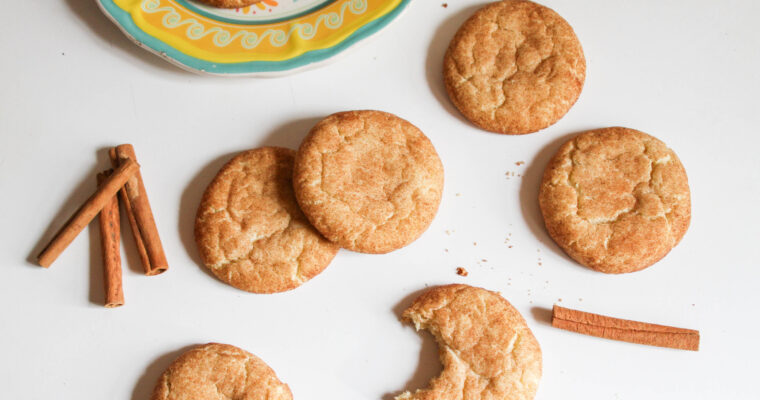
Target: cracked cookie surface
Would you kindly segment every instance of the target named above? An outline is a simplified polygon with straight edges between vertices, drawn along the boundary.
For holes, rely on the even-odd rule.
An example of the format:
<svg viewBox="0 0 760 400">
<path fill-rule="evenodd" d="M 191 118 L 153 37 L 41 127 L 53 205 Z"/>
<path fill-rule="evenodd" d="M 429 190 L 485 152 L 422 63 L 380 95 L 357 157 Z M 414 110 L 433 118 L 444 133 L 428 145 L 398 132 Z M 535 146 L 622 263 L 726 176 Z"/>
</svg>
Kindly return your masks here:
<svg viewBox="0 0 760 400">
<path fill-rule="evenodd" d="M 299 205 L 314 226 L 330 240 L 349 250 L 367 253 L 385 253 L 410 244 L 425 231 L 435 216 L 441 199 L 443 184 L 443 166 L 431 142 L 416 126 L 392 114 L 378 111 L 350 111 L 331 115 L 319 122 L 304 140 L 296 157 L 294 173 L 294 188 Z"/>
<path fill-rule="evenodd" d="M 685 170 L 675 153 L 659 140 L 642 132 L 627 128 L 613 127 L 584 132 L 564 144 L 546 167 L 539 195 L 540 206 L 548 233 L 567 254 L 580 263 L 596 270 L 608 273 L 622 273 L 638 271 L 653 264 L 663 257 L 681 240 L 689 225 L 691 215 L 689 186 Z"/>
<path fill-rule="evenodd" d="M 292 188 L 292 174 L 295 151 L 283 148 L 265 147 L 244 152 L 236 156 L 223 167 L 206 190 L 196 217 L 195 228 L 195 237 L 203 263 L 221 280 L 239 289 L 257 293 L 273 293 L 294 289 L 315 276 L 325 269 L 340 248 L 321 236 L 308 221 L 299 208 Z"/>
<path fill-rule="evenodd" d="M 194 400 L 207 399 L 230 400 L 292 400 L 292 395 L 288 386 L 280 381 L 273 370 L 263 361 L 250 353 L 231 345 L 214 343 L 210 343 L 192 348 L 177 358 L 161 376 L 154 390 L 151 400 Z"/>
<path fill-rule="evenodd" d="M 482 129 L 503 134 L 525 134 L 543 129 L 553 124 L 566 114 L 579 97 L 585 80 L 586 66 L 582 48 L 571 26 L 553 10 L 530 1 L 518 0 L 506 0 L 490 4 L 479 10 L 462 25 L 451 42 L 444 58 L 444 81 L 450 99 L 466 118 Z"/>
<path fill-rule="evenodd" d="M 247 6 L 261 2 L 263 0 L 200 0 L 201 2 L 209 5 L 214 7 L 223 8 L 238 8 Z"/>
<path fill-rule="evenodd" d="M 540 346 L 521 315 L 509 302 L 498 294 L 484 289 L 461 284 L 434 287 L 422 294 L 402 315 L 403 320 L 414 324 L 417 330 L 425 329 L 431 332 L 439 345 L 439 355 L 444 368 L 441 374 L 431 380 L 427 388 L 400 394 L 395 400 L 478 400 L 482 399 L 529 400 L 534 398 L 541 377 L 542 361 Z"/>
</svg>

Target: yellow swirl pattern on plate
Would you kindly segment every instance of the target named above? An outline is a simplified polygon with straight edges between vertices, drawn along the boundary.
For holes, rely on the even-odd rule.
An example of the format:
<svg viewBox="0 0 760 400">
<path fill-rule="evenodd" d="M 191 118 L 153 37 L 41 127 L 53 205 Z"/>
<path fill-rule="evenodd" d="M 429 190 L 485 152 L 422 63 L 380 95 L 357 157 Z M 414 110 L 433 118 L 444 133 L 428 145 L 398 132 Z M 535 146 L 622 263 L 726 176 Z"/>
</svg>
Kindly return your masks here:
<svg viewBox="0 0 760 400">
<path fill-rule="evenodd" d="M 130 14 L 135 24 L 142 30 L 188 55 L 211 62 L 228 63 L 254 61 L 280 61 L 293 58 L 312 50 L 328 48 L 338 44 L 365 24 L 383 16 L 393 10 L 402 0 L 339 0 L 317 11 L 299 18 L 278 23 L 256 25 L 234 24 L 214 20 L 193 12 L 172 0 L 115 0 L 116 5 Z"/>
</svg>

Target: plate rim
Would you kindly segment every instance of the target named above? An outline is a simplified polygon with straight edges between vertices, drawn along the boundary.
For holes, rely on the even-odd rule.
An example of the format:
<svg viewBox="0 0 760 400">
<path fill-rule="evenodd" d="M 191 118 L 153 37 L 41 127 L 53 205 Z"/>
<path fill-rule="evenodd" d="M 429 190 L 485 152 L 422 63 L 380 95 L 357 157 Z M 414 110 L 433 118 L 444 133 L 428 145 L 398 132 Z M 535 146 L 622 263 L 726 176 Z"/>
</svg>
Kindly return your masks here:
<svg viewBox="0 0 760 400">
<path fill-rule="evenodd" d="M 132 41 L 140 47 L 187 71 L 205 75 L 233 77 L 243 76 L 252 77 L 278 77 L 325 65 L 384 30 L 390 23 L 398 19 L 407 8 L 412 0 L 401 0 L 395 8 L 386 14 L 363 25 L 339 43 L 327 48 L 311 50 L 290 59 L 278 61 L 253 61 L 226 63 L 211 62 L 184 53 L 155 37 L 150 35 L 137 26 L 128 12 L 122 9 L 112 0 L 94 0 L 101 11 Z"/>
</svg>

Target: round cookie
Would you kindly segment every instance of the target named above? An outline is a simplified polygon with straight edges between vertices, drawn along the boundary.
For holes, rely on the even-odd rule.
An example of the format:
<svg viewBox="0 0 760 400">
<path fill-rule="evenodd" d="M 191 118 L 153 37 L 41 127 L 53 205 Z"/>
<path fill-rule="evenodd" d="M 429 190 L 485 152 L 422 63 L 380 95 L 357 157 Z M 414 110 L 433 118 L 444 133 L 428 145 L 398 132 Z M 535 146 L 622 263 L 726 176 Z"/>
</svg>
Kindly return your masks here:
<svg viewBox="0 0 760 400">
<path fill-rule="evenodd" d="M 247 6 L 261 2 L 263 0 L 199 0 L 202 2 L 211 6 L 221 8 L 238 8 Z"/>
<path fill-rule="evenodd" d="M 614 127 L 584 132 L 564 144 L 546 167 L 539 195 L 540 206 L 548 233 L 567 254 L 580 263 L 593 269 L 607 273 L 623 273 L 641 270 L 653 264 L 666 255 L 683 237 L 690 223 L 690 194 L 686 172 L 675 153 L 659 140 L 647 134 L 628 128 Z"/>
<path fill-rule="evenodd" d="M 520 313 L 506 300 L 498 294 L 484 289 L 459 284 L 438 287 L 428 290 L 415 300 L 402 316 L 403 320 L 414 324 L 417 330 L 426 329 L 434 336 L 439 346 L 439 355 L 444 369 L 439 376 L 431 380 L 427 388 L 398 395 L 395 400 L 480 399 L 528 400 L 535 397 L 542 371 L 542 358 L 540 346 Z"/>
<path fill-rule="evenodd" d="M 218 399 L 275 400 L 292 400 L 292 395 L 288 386 L 280 381 L 273 370 L 259 358 L 237 347 L 225 344 L 210 343 L 194 347 L 177 358 L 161 376 L 153 392 L 151 400 Z"/>
<path fill-rule="evenodd" d="M 304 140 L 296 156 L 294 172 L 294 188 L 299 205 L 313 225 L 330 240 L 350 250 L 366 253 L 386 253 L 410 244 L 426 230 L 437 212 L 443 189 L 443 166 L 431 142 L 416 126 L 394 115 L 378 111 L 350 111 L 331 115 L 318 123 Z"/>
<path fill-rule="evenodd" d="M 256 293 L 275 293 L 293 289 L 320 273 L 331 261 L 340 247 L 325 239 L 310 224 L 297 205 L 292 186 L 292 174 L 295 151 L 282 148 L 266 147 L 244 152 L 236 156 L 223 167 L 206 190 L 197 213 L 195 224 L 195 237 L 203 263 L 221 280 L 237 288 Z"/>
<path fill-rule="evenodd" d="M 493 132 L 508 134 L 527 134 L 543 129 L 553 124 L 566 114 L 579 97 L 585 80 L 586 66 L 582 48 L 571 26 L 553 10 L 533 2 L 522 0 L 505 0 L 489 4 L 479 10 L 462 25 L 451 42 L 444 59 L 444 81 L 450 99 L 465 117 L 480 128 Z"/>
</svg>

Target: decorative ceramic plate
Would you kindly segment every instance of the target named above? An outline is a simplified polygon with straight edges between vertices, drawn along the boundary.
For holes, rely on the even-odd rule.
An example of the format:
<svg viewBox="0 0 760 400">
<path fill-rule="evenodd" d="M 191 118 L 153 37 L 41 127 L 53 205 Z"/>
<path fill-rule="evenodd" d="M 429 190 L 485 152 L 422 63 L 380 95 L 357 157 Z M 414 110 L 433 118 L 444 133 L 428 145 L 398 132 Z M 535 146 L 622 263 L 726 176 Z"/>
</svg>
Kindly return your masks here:
<svg viewBox="0 0 760 400">
<path fill-rule="evenodd" d="M 348 48 L 376 33 L 386 26 L 406 8 L 410 0 L 264 0 L 253 5 L 236 9 L 223 9 L 211 7 L 194 0 L 96 0 L 103 12 L 140 46 L 185 69 L 197 72 L 213 74 L 274 76 L 292 72 L 324 63 Z"/>
</svg>

